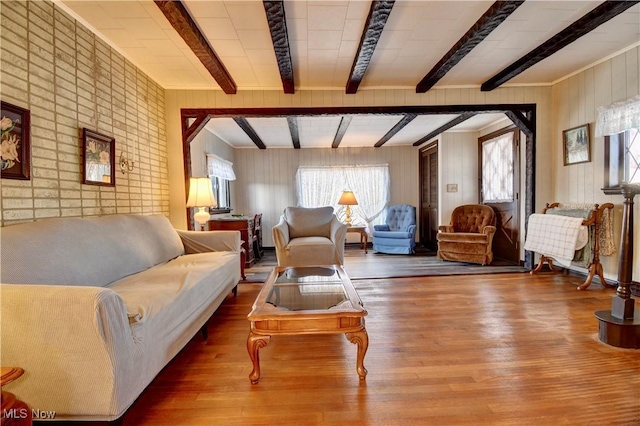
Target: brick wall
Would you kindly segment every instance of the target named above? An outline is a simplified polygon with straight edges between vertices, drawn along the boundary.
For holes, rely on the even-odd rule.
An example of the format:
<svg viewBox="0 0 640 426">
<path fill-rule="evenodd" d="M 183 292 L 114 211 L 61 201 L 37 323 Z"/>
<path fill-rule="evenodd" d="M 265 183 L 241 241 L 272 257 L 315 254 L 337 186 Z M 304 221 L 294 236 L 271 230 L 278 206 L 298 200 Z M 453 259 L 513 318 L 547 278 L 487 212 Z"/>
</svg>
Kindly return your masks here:
<svg viewBox="0 0 640 426">
<path fill-rule="evenodd" d="M 1 209 L 0 226 L 51 217 L 86 216 L 120 213 L 152 213 L 169 214 L 168 166 L 165 121 L 164 90 L 120 54 L 52 3 L 47 1 L 2 1 L 0 5 L 1 27 L 1 41 L 0 96 L 2 100 L 29 110 L 31 114 L 31 180 L 0 179 Z M 80 130 L 82 126 L 116 138 L 116 187 L 106 187 L 82 184 Z M 121 152 L 136 162 L 134 170 L 126 175 L 120 172 L 118 162 Z"/>
</svg>

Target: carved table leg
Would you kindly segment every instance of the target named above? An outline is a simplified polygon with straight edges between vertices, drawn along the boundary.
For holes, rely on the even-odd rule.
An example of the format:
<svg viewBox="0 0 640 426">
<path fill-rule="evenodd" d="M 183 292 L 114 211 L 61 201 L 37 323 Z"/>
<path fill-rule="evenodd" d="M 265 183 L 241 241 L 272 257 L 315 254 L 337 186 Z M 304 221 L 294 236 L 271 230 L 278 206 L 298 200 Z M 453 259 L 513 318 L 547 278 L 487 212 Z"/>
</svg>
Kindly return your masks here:
<svg viewBox="0 0 640 426">
<path fill-rule="evenodd" d="M 537 267 L 531 271 L 530 272 L 532 275 L 537 273 L 540 272 L 545 262 L 547 263 L 551 271 L 553 272 L 557 271 L 554 269 L 552 257 L 551 259 L 543 255 L 541 255 Z"/>
<path fill-rule="evenodd" d="M 364 366 L 364 359 L 366 352 L 368 348 L 368 335 L 364 327 L 361 331 L 350 333 L 346 333 L 346 338 L 352 343 L 357 345 L 357 363 L 356 367 L 360 380 L 365 380 L 367 374 L 367 370 Z"/>
<path fill-rule="evenodd" d="M 597 275 L 599 278 L 604 288 L 609 287 L 605 279 L 604 280 L 603 268 L 601 263 L 592 263 L 588 269 L 588 275 L 584 283 L 577 287 L 578 290 L 584 290 L 589 287 L 592 282 L 593 278 Z"/>
<path fill-rule="evenodd" d="M 253 334 L 255 333 L 250 332 L 247 342 L 247 347 L 251 360 L 253 364 L 253 369 L 249 376 L 252 384 L 257 384 L 259 380 L 260 375 L 259 354 L 259 349 L 267 346 L 270 341 L 271 336 Z"/>
</svg>

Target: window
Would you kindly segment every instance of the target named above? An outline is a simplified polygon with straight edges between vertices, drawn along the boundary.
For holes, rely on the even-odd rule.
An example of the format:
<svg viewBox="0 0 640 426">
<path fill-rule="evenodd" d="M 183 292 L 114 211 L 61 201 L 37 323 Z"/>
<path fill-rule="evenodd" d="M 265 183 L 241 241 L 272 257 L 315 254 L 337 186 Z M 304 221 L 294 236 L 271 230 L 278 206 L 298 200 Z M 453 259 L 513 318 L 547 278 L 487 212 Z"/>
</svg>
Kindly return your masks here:
<svg viewBox="0 0 640 426">
<path fill-rule="evenodd" d="M 217 201 L 218 205 L 210 209 L 210 212 L 215 213 L 227 213 L 231 211 L 230 188 L 230 181 L 235 180 L 236 178 L 233 168 L 233 164 L 230 162 L 212 154 L 206 154 L 208 175 L 211 179 L 213 193 Z"/>
<path fill-rule="evenodd" d="M 380 165 L 329 166 L 325 167 L 300 167 L 297 172 L 296 179 L 298 205 L 302 207 L 310 207 L 333 206 L 337 216 L 340 220 L 344 220 L 345 214 L 345 207 L 338 204 L 341 195 L 344 190 L 352 190 L 359 205 L 351 206 L 353 226 L 370 226 L 374 223 L 383 223 L 381 216 L 389 200 L 390 190 L 389 165 Z"/>
<path fill-rule="evenodd" d="M 599 107 L 596 125 L 596 136 L 605 136 L 605 184 L 604 193 L 619 193 L 619 186 L 624 183 L 640 184 L 640 95 L 605 107 Z"/>
<path fill-rule="evenodd" d="M 632 129 L 605 137 L 605 190 L 609 188 L 619 188 L 622 183 L 627 183 L 640 184 L 640 131 L 637 129 Z"/>
<path fill-rule="evenodd" d="M 482 199 L 483 203 L 495 203 L 514 202 L 514 139 L 519 132 L 513 131 L 509 132 L 488 140 L 482 142 Z"/>
</svg>

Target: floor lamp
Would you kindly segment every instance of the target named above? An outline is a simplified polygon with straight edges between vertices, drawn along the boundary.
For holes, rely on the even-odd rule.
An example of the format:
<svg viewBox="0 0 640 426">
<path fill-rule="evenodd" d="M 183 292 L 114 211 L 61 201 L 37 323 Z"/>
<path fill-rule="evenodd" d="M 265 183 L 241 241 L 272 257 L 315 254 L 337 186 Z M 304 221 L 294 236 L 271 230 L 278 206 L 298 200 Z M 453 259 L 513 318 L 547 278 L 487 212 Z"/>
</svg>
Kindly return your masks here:
<svg viewBox="0 0 640 426">
<path fill-rule="evenodd" d="M 200 224 L 200 229 L 204 231 L 205 224 L 210 220 L 210 214 L 204 210 L 205 208 L 216 205 L 217 203 L 212 190 L 212 183 L 210 178 L 190 178 L 189 197 L 188 195 L 187 208 L 196 207 L 200 210 L 194 214 L 194 218 L 197 223 Z"/>
<path fill-rule="evenodd" d="M 338 205 L 346 205 L 345 215 L 346 214 L 345 222 L 347 226 L 351 226 L 352 219 L 351 216 L 351 212 L 350 205 L 357 205 L 358 203 L 353 192 L 351 191 L 344 191 L 340 198 Z"/>
</svg>

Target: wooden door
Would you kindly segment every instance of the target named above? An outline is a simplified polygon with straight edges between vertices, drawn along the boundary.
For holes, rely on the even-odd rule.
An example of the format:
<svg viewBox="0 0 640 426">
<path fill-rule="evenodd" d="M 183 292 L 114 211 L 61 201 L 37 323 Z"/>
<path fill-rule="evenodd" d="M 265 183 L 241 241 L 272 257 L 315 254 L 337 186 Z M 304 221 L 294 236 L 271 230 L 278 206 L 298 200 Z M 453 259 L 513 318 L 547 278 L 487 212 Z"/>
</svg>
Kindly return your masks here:
<svg viewBox="0 0 640 426">
<path fill-rule="evenodd" d="M 479 165 L 480 199 L 481 203 L 491 206 L 496 214 L 496 232 L 493 242 L 494 259 L 516 264 L 520 263 L 519 218 L 519 184 L 520 180 L 519 167 L 519 130 L 513 126 L 490 134 L 479 139 Z"/>
<path fill-rule="evenodd" d="M 437 251 L 437 242 L 436 237 L 438 230 L 438 168 L 437 141 L 436 144 L 431 145 L 420 152 L 420 218 L 420 243 L 425 247 L 433 251 Z"/>
</svg>

